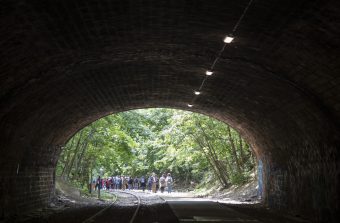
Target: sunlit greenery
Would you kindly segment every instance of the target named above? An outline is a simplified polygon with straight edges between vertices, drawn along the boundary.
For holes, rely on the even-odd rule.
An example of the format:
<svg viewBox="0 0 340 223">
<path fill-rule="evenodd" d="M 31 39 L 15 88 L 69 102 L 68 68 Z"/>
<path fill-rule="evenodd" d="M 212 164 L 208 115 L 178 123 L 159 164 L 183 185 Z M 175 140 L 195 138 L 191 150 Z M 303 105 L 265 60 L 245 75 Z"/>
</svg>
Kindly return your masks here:
<svg viewBox="0 0 340 223">
<path fill-rule="evenodd" d="M 80 131 L 67 143 L 60 157 L 57 167 L 57 175 L 85 187 L 92 177 L 102 173 L 104 177 L 115 175 L 146 176 L 153 172 L 159 173 L 172 172 L 176 182 L 182 185 L 188 185 L 192 182 L 199 183 L 203 181 L 216 181 L 222 186 L 228 186 L 243 183 L 254 169 L 255 161 L 248 144 L 245 143 L 238 133 L 225 124 L 215 119 L 199 114 L 184 111 L 169 109 L 142 109 L 130 111 L 108 116 L 98 120 Z"/>
</svg>

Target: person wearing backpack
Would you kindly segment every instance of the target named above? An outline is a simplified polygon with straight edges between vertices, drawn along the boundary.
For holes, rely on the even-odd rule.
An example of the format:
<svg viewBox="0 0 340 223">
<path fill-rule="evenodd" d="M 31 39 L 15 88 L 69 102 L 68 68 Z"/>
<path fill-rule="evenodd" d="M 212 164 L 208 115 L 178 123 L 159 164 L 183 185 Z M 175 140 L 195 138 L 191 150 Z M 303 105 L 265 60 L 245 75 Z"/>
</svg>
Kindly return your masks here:
<svg viewBox="0 0 340 223">
<path fill-rule="evenodd" d="M 165 178 L 166 184 L 166 185 L 168 193 L 171 193 L 172 191 L 172 186 L 173 180 L 170 173 L 168 173 L 166 179 Z"/>
<path fill-rule="evenodd" d="M 133 189 L 138 190 L 139 188 L 139 181 L 137 177 L 135 177 L 134 180 L 134 184 Z"/>
<path fill-rule="evenodd" d="M 148 189 L 150 193 L 152 189 L 152 183 L 153 179 L 152 181 L 153 177 L 151 175 L 148 179 Z"/>
<path fill-rule="evenodd" d="M 143 175 L 140 180 L 140 186 L 142 189 L 144 193 L 146 185 L 146 181 Z"/>
<path fill-rule="evenodd" d="M 121 177 L 117 175 L 116 178 L 116 190 L 120 190 L 122 188 L 122 184 Z"/>
<path fill-rule="evenodd" d="M 165 173 L 164 175 L 163 173 L 159 180 L 159 185 L 161 193 L 163 193 L 166 185 Z"/>
<path fill-rule="evenodd" d="M 128 189 L 131 190 L 133 189 L 133 178 L 129 176 L 128 179 Z"/>
<path fill-rule="evenodd" d="M 116 176 L 112 175 L 111 180 L 111 188 L 112 190 L 115 189 L 115 177 Z"/>
</svg>

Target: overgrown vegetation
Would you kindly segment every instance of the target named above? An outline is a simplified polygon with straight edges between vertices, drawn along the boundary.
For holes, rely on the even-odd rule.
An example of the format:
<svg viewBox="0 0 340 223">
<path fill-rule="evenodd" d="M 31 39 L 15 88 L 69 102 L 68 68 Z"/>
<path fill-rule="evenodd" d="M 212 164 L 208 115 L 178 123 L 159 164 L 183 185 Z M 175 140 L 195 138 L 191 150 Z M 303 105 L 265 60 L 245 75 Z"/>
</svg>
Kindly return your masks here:
<svg viewBox="0 0 340 223">
<path fill-rule="evenodd" d="M 173 173 L 175 181 L 183 186 L 189 186 L 191 181 L 196 183 L 217 181 L 221 186 L 226 187 L 232 184 L 241 184 L 247 179 L 255 167 L 255 160 L 249 146 L 238 133 L 227 125 L 215 119 L 199 114 L 184 111 L 169 109 L 142 109 L 111 115 L 98 120 L 80 131 L 72 137 L 66 145 L 60 157 L 57 167 L 57 174 L 65 179 L 77 184 L 81 187 L 85 188 L 92 178 L 100 174 L 106 177 L 114 175 L 146 176 L 153 172 L 160 173 L 169 172 Z"/>
</svg>

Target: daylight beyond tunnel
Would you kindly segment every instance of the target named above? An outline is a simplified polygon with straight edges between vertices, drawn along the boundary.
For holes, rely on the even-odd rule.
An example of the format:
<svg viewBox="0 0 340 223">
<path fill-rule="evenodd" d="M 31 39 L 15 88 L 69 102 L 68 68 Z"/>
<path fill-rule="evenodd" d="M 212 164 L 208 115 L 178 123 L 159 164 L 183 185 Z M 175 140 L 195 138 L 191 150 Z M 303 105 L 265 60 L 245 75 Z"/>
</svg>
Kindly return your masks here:
<svg viewBox="0 0 340 223">
<path fill-rule="evenodd" d="M 47 205 L 54 196 L 55 168 L 61 149 L 76 132 L 94 121 L 107 115 L 138 108 L 162 107 L 188 110 L 211 116 L 231 125 L 246 139 L 263 165 L 263 204 L 269 207 L 309 217 L 316 221 L 335 222 L 339 208 L 339 180 L 340 66 L 338 48 L 340 6 L 337 1 L 280 0 L 271 2 L 255 0 L 233 34 L 233 30 L 249 1 L 245 0 L 222 0 L 200 1 L 176 0 L 167 2 L 158 0 L 142 1 L 97 0 L 87 1 L 66 0 L 54 1 L 5 0 L 1 2 L 0 29 L 1 60 L 0 65 L 0 140 L 1 156 L 0 213 L 3 218 Z M 224 44 L 223 39 L 231 32 L 235 37 L 221 53 Z M 214 67 L 213 74 L 207 77 L 206 73 L 216 57 L 220 58 Z M 204 88 L 199 88 L 204 80 Z M 194 95 L 199 89 L 201 94 Z"/>
<path fill-rule="evenodd" d="M 256 197 L 261 198 L 261 185 L 258 193 L 256 189 L 257 177 L 256 158 L 250 146 L 242 139 L 241 135 L 224 123 L 210 117 L 190 112 L 172 109 L 140 109 L 107 116 L 92 123 L 73 136 L 67 143 L 60 156 L 56 170 L 56 176 L 60 180 L 72 183 L 89 196 L 93 195 L 93 191 L 100 187 L 107 191 L 131 189 L 137 189 L 163 193 L 166 185 L 169 193 L 173 191 L 200 191 L 200 194 L 215 194 L 212 190 L 219 191 L 235 186 L 241 186 L 247 183 L 253 186 L 247 190 L 247 195 L 237 195 L 239 200 L 257 201 Z M 167 176 L 170 180 L 169 185 L 164 181 Z"/>
</svg>

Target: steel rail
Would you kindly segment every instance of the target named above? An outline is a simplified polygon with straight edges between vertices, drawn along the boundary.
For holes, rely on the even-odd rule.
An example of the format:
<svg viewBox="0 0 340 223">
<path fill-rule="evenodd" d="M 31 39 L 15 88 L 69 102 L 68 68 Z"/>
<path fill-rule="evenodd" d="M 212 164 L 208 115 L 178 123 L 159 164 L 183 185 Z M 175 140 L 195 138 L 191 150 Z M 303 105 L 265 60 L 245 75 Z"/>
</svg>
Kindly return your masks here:
<svg viewBox="0 0 340 223">
<path fill-rule="evenodd" d="M 114 201 L 112 201 L 110 205 L 104 208 L 95 214 L 83 221 L 82 223 L 90 223 L 94 222 L 94 219 L 98 216 L 102 214 L 104 212 L 110 208 L 115 204 L 117 200 L 117 196 L 115 194 L 115 197 Z"/>
<path fill-rule="evenodd" d="M 137 207 L 130 221 L 129 222 L 129 223 L 133 223 L 134 222 L 137 215 L 139 211 L 141 205 L 141 201 L 140 196 L 138 196 L 132 193 L 125 191 L 119 191 L 120 193 L 124 193 L 134 196 L 136 199 L 137 197 L 138 202 Z"/>
</svg>

